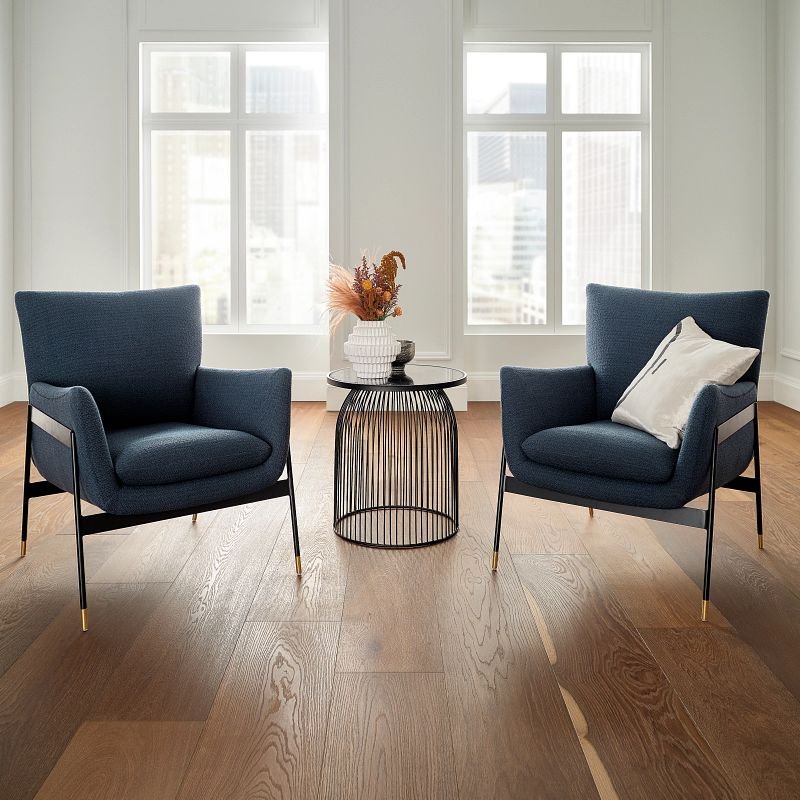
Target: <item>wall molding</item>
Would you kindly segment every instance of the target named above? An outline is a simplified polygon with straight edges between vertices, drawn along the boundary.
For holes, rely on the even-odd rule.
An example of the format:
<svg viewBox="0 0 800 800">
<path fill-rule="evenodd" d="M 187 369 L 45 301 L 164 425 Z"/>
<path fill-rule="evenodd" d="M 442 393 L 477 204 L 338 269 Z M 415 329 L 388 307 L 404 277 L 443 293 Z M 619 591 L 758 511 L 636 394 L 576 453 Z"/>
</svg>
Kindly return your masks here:
<svg viewBox="0 0 800 800">
<path fill-rule="evenodd" d="M 800 351 L 794 350 L 790 348 L 782 347 L 779 352 L 781 356 L 788 358 L 793 360 L 800 361 Z"/>
</svg>

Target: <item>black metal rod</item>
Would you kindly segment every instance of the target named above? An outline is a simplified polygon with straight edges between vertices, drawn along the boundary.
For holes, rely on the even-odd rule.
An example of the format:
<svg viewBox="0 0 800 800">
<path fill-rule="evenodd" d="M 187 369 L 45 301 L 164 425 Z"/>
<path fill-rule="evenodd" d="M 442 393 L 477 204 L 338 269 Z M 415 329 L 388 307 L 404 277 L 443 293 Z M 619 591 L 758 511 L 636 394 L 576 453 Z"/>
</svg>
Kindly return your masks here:
<svg viewBox="0 0 800 800">
<path fill-rule="evenodd" d="M 298 528 L 296 504 L 293 479 L 292 465 L 290 448 L 287 448 L 286 471 L 287 469 L 288 490 L 294 549 L 297 572 L 300 573 L 300 549 Z"/>
<path fill-rule="evenodd" d="M 498 561 L 504 499 L 506 479 L 506 462 L 505 451 L 503 447 L 501 454 L 499 483 L 496 514 L 496 521 L 492 563 L 492 569 L 496 570 Z"/>
<path fill-rule="evenodd" d="M 709 492 L 706 527 L 707 536 L 706 541 L 705 566 L 703 584 L 703 619 L 706 619 L 707 606 L 710 596 L 710 587 L 712 560 L 715 504 L 717 455 L 719 431 L 716 427 L 713 434 L 709 484 Z"/>
<path fill-rule="evenodd" d="M 81 498 L 78 453 L 75 433 L 71 432 L 70 438 L 71 444 L 73 492 L 77 557 L 79 592 L 83 629 L 86 630 L 86 618 L 85 613 L 87 606 L 85 571 L 82 527 Z"/>
<path fill-rule="evenodd" d="M 760 456 L 759 428 L 758 423 L 758 406 L 756 402 L 753 422 L 754 444 L 755 495 L 757 531 L 758 537 L 758 545 L 759 549 L 763 549 L 763 523 L 761 469 Z"/>
<path fill-rule="evenodd" d="M 30 489 L 30 473 L 32 442 L 32 423 L 31 418 L 32 408 L 28 404 L 27 409 L 26 436 L 23 489 L 23 497 L 21 531 L 21 556 L 25 556 L 28 529 L 29 501 L 31 496 Z"/>
</svg>

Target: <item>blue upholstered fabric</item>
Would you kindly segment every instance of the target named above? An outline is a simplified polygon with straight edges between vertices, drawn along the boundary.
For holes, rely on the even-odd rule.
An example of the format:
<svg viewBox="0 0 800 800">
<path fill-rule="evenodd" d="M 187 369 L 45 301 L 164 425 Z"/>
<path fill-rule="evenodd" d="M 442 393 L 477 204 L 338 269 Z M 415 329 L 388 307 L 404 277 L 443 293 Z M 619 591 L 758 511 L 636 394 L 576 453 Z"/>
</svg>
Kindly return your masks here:
<svg viewBox="0 0 800 800">
<path fill-rule="evenodd" d="M 268 458 L 272 449 L 270 444 L 251 434 L 242 431 L 221 429 L 183 423 L 157 423 L 109 432 L 107 437 L 109 449 L 117 476 L 122 483 L 131 486 L 153 486 L 209 477 L 257 466 Z"/>
<path fill-rule="evenodd" d="M 588 364 L 594 369 L 596 385 L 596 415 L 598 419 L 608 419 L 623 392 L 652 355 L 658 344 L 681 319 L 691 315 L 704 331 L 714 338 L 737 345 L 762 349 L 769 295 L 765 291 L 695 294 L 670 293 L 588 284 L 587 289 L 586 341 Z M 760 356 L 741 379 L 757 383 L 760 367 Z"/>
<path fill-rule="evenodd" d="M 642 507 L 679 508 L 708 490 L 711 447 L 714 427 L 756 401 L 760 357 L 740 382 L 732 386 L 706 385 L 696 396 L 671 477 L 660 483 L 649 482 L 642 476 L 619 477 L 572 470 L 531 460 L 522 445 L 532 436 L 548 429 L 608 420 L 617 400 L 669 330 L 684 316 L 692 316 L 711 336 L 742 346 L 762 348 L 769 294 L 761 291 L 714 294 L 675 294 L 592 285 L 587 286 L 587 340 L 588 366 L 557 369 L 502 368 L 501 373 L 502 427 L 506 457 L 513 476 L 531 485 L 581 497 Z M 753 455 L 753 426 L 751 422 L 719 446 L 718 486 L 730 481 L 746 468 Z M 587 449 L 585 459 L 597 466 L 596 473 L 608 472 L 607 457 Z"/>
<path fill-rule="evenodd" d="M 506 437 L 507 417 L 517 407 L 504 391 L 502 408 L 504 438 L 509 469 L 515 477 L 531 485 L 576 496 L 641 507 L 678 508 L 707 491 L 713 428 L 718 424 L 754 402 L 757 395 L 756 384 L 746 382 L 727 387 L 711 384 L 704 387 L 696 398 L 671 480 L 656 484 L 564 470 L 531 461 L 520 448 L 509 449 Z M 717 485 L 722 485 L 740 474 L 751 460 L 753 451 L 753 424 L 744 427 L 720 446 Z"/>
<path fill-rule="evenodd" d="M 30 388 L 30 403 L 75 432 L 80 470 L 81 496 L 108 513 L 124 515 L 164 512 L 224 501 L 263 490 L 278 481 L 286 463 L 290 428 L 291 372 L 285 369 L 242 371 L 213 370 L 199 367 L 201 344 L 199 289 L 195 287 L 115 294 L 23 292 L 17 295 Z M 166 473 L 164 463 L 154 479 L 176 478 L 173 482 L 139 486 L 123 483 L 114 468 L 109 440 L 123 442 L 130 427 L 173 422 L 241 433 L 259 439 L 259 454 L 269 453 L 260 463 L 226 460 L 226 473 L 199 478 L 197 472 Z M 32 439 L 34 463 L 45 478 L 66 491 L 72 491 L 70 450 L 34 426 Z M 104 341 L 96 343 L 80 327 L 81 318 Z"/>
<path fill-rule="evenodd" d="M 38 381 L 64 387 L 83 386 L 90 392 L 96 403 L 106 429 L 158 422 L 187 420 L 192 412 L 195 374 L 201 359 L 200 289 L 196 285 L 175 288 L 114 293 L 56 292 L 17 292 L 16 304 L 21 327 L 29 388 Z"/>
<path fill-rule="evenodd" d="M 602 420 L 578 425 L 556 427 L 543 430 L 527 438 L 522 444 L 522 450 L 529 459 L 536 463 L 573 472 L 648 483 L 663 483 L 672 477 L 678 452 L 646 432 L 606 420 Z"/>
</svg>

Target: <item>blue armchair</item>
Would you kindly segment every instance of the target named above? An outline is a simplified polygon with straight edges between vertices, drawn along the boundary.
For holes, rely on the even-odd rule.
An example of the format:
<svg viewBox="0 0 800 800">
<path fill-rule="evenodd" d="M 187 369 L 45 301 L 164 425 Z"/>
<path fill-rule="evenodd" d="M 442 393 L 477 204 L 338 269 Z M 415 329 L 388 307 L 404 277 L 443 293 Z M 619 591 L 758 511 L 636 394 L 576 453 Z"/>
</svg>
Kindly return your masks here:
<svg viewBox="0 0 800 800">
<path fill-rule="evenodd" d="M 289 496 L 297 574 L 301 567 L 289 440 L 292 373 L 287 369 L 240 371 L 200 367 L 202 338 L 199 286 L 114 293 L 20 292 L 16 295 L 29 387 L 20 556 L 26 556 L 29 500 L 61 492 L 73 493 L 82 627 L 88 630 L 83 538 L 88 535 L 191 514 L 194 523 L 199 513 L 282 496 Z M 82 515 L 81 498 L 99 507 L 105 514 Z M 45 480 L 30 482 L 31 459 Z"/>
<path fill-rule="evenodd" d="M 590 284 L 587 288 L 586 336 L 588 365 L 558 369 L 503 368 L 500 375 L 503 443 L 492 568 L 497 569 L 504 493 L 509 492 L 571 504 L 604 510 L 703 528 L 706 532 L 706 557 L 701 617 L 707 619 L 713 538 L 715 490 L 722 486 L 752 492 L 756 499 L 758 546 L 763 547 L 760 466 L 758 439 L 757 394 L 760 356 L 735 386 L 705 385 L 696 397 L 680 448 L 675 451 L 648 433 L 609 421 L 615 404 L 670 329 L 689 314 L 712 337 L 742 346 L 762 349 L 769 295 L 763 291 L 704 294 L 676 294 Z M 687 508 L 686 504 L 708 492 L 707 509 Z M 755 479 L 740 475 L 754 458 Z"/>
</svg>

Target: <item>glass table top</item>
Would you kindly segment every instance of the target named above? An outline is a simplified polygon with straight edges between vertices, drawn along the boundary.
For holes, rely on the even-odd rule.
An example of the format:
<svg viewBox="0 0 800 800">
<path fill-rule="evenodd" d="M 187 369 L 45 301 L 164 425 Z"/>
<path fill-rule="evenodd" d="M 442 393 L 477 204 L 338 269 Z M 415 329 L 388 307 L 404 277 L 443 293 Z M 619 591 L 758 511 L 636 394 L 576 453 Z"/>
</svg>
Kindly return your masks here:
<svg viewBox="0 0 800 800">
<path fill-rule="evenodd" d="M 466 374 L 462 371 L 443 366 L 416 364 L 410 363 L 405 366 L 405 375 L 392 376 L 384 380 L 371 380 L 359 378 L 351 367 L 333 371 L 328 374 L 328 384 L 341 388 L 386 391 L 407 391 L 450 388 L 464 384 L 467 378 Z"/>
</svg>

